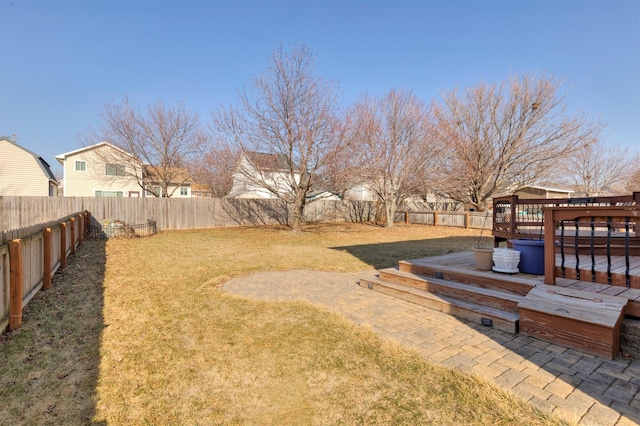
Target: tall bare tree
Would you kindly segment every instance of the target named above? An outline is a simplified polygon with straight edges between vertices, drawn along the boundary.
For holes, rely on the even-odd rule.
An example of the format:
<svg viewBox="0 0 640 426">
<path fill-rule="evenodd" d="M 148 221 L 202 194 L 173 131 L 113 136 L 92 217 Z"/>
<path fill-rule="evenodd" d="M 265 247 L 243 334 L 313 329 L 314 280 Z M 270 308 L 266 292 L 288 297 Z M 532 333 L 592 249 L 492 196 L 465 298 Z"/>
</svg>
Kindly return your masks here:
<svg viewBox="0 0 640 426">
<path fill-rule="evenodd" d="M 427 107 L 411 92 L 394 90 L 381 97 L 362 96 L 348 112 L 349 120 L 348 140 L 353 163 L 350 168 L 355 173 L 352 179 L 374 191 L 385 208 L 385 226 L 392 227 L 396 210 L 408 197 L 426 193 L 429 173 L 437 160 L 440 148 L 431 136 L 432 120 Z"/>
<path fill-rule="evenodd" d="M 259 153 L 271 155 L 281 172 L 278 182 L 274 184 L 273 175 L 268 173 L 257 173 L 255 168 L 238 167 L 235 172 L 243 173 L 246 180 L 269 191 L 273 196 L 282 200 L 292 208 L 292 218 L 290 224 L 294 233 L 300 233 L 304 207 L 307 202 L 306 195 L 313 190 L 318 175 L 336 156 L 340 155 L 341 141 L 339 135 L 340 123 L 337 110 L 337 86 L 315 74 L 315 55 L 306 45 L 297 45 L 289 53 L 281 46 L 275 50 L 265 71 L 254 78 L 252 90 L 245 90 L 240 97 L 240 107 L 223 109 L 214 116 L 214 129 L 226 138 L 228 144 L 233 145 L 242 153 Z"/>
<path fill-rule="evenodd" d="M 132 105 L 126 97 L 122 103 L 113 103 L 105 105 L 102 112 L 102 122 L 99 131 L 91 129 L 80 139 L 86 145 L 107 141 L 130 155 L 124 155 L 113 150 L 104 150 L 99 153 L 105 163 L 125 164 L 124 168 L 117 170 L 116 176 L 124 173 L 136 179 L 141 188 L 156 196 L 171 197 L 178 188 L 191 180 L 188 165 L 198 157 L 206 143 L 206 133 L 202 131 L 198 116 L 187 111 L 183 103 L 168 107 L 161 101 L 149 106 L 142 110 Z M 162 191 L 157 191 L 154 187 L 159 187 Z"/>
<path fill-rule="evenodd" d="M 434 110 L 437 121 L 438 138 L 446 147 L 438 172 L 436 188 L 443 194 L 462 202 L 469 208 L 484 211 L 492 197 L 505 194 L 509 190 L 514 191 L 525 185 L 535 184 L 548 178 L 558 163 L 597 137 L 602 128 L 600 123 L 591 121 L 585 115 L 570 115 L 565 106 L 565 95 L 559 94 L 560 80 L 544 75 L 516 75 L 499 84 L 482 83 L 461 93 L 457 90 L 443 94 L 442 103 L 434 103 Z"/>
<path fill-rule="evenodd" d="M 629 177 L 629 173 L 633 170 L 633 165 L 637 160 L 628 149 L 620 146 L 609 146 L 596 139 L 564 160 L 562 170 L 567 182 L 577 194 L 589 197 L 596 197 L 617 189 L 622 190 Z"/>
<path fill-rule="evenodd" d="M 200 185 L 204 185 L 214 198 L 221 198 L 229 194 L 232 188 L 233 182 L 234 165 L 238 156 L 237 152 L 232 152 L 224 146 L 214 144 L 209 146 L 200 157 L 193 161 L 190 167 L 194 181 Z"/>
<path fill-rule="evenodd" d="M 630 193 L 636 192 L 640 192 L 640 152 L 635 157 L 634 162 L 634 166 L 629 172 L 630 174 L 627 181 L 625 189 Z"/>
</svg>

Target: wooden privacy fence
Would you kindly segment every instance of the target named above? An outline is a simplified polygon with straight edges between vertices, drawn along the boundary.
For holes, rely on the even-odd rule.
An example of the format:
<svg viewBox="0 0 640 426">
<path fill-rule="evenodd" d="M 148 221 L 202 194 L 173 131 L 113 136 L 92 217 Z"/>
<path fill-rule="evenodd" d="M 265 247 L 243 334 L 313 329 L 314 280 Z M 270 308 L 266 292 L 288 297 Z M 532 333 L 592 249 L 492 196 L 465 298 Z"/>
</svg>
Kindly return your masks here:
<svg viewBox="0 0 640 426">
<path fill-rule="evenodd" d="M 423 224 L 437 226 L 441 226 L 460 227 L 470 229 L 491 229 L 493 221 L 491 212 L 454 212 L 450 211 L 446 212 L 438 211 L 406 211 L 397 213 L 395 220 L 398 222 L 402 221 L 406 223 Z"/>
<path fill-rule="evenodd" d="M 8 327 L 10 331 L 16 329 L 22 324 L 22 310 L 40 289 L 47 289 L 51 287 L 52 277 L 56 271 L 64 269 L 67 263 L 67 257 L 75 253 L 77 247 L 87 235 L 89 227 L 90 215 L 87 211 L 67 216 L 62 219 L 42 224 L 14 230 L 0 232 L 0 331 Z"/>
<path fill-rule="evenodd" d="M 133 198 L 59 197 L 0 197 L 0 230 L 14 229 L 55 220 L 62 216 L 82 211 L 90 211 L 95 222 L 102 224 L 106 221 L 121 221 L 127 224 L 145 224 L 150 219 L 156 220 L 158 230 L 175 230 L 220 227 L 288 224 L 292 213 L 285 203 L 277 199 L 226 199 L 204 198 L 153 198 L 149 197 Z M 318 200 L 308 204 L 304 209 L 305 220 L 309 222 L 349 222 L 368 221 L 375 217 L 377 203 L 369 201 Z"/>
<path fill-rule="evenodd" d="M 0 230 L 20 228 L 55 220 L 62 216 L 82 211 L 90 211 L 95 224 L 118 221 L 131 225 L 148 223 L 149 218 L 155 220 L 159 230 L 171 230 L 239 226 L 281 225 L 288 224 L 292 214 L 291 209 L 279 199 L 226 199 L 204 198 L 153 198 L 149 197 L 133 198 L 59 197 L 0 197 Z M 304 211 L 304 220 L 311 223 L 324 222 L 369 222 L 378 218 L 381 209 L 379 203 L 375 201 L 341 200 L 317 200 L 306 204 Z M 429 203 L 413 205 L 411 210 L 416 210 Z"/>
</svg>

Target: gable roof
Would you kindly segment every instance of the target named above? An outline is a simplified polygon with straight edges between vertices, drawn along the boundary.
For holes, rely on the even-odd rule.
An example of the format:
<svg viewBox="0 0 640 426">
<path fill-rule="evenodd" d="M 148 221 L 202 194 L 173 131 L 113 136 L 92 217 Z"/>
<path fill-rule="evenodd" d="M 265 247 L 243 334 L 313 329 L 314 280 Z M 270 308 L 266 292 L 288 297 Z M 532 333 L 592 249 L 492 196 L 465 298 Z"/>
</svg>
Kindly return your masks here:
<svg viewBox="0 0 640 426">
<path fill-rule="evenodd" d="M 170 183 L 176 183 L 180 184 L 189 185 L 192 179 L 189 171 L 185 168 L 172 167 L 167 170 L 169 175 L 174 176 Z M 145 167 L 145 177 L 149 179 L 153 182 L 159 182 L 163 180 L 162 175 L 158 173 L 159 169 L 161 170 L 162 168 L 158 168 L 147 165 Z"/>
<path fill-rule="evenodd" d="M 28 153 L 34 157 L 37 163 L 40 167 L 51 183 L 55 184 L 57 187 L 58 182 L 51 170 L 49 165 L 41 156 L 34 152 L 18 144 L 7 137 L 3 136 L 0 136 L 0 140 L 3 140 L 7 142 Z"/>
<path fill-rule="evenodd" d="M 92 145 L 84 147 L 68 152 L 56 155 L 55 157 L 62 165 L 67 156 L 74 155 L 86 151 L 92 150 L 102 146 L 108 146 L 130 157 L 134 157 L 132 154 L 108 142 L 104 141 L 99 143 Z"/>
<path fill-rule="evenodd" d="M 289 162 L 286 156 L 282 154 L 278 154 L 264 153 L 252 151 L 245 151 L 244 153 L 251 163 L 258 169 L 274 171 L 290 170 Z M 297 164 L 292 164 L 294 170 L 298 170 Z"/>
<path fill-rule="evenodd" d="M 549 192 L 571 193 L 575 192 L 575 191 L 567 189 L 561 189 L 557 187 L 544 186 L 540 185 L 525 185 L 519 190 L 528 189 L 526 188 L 536 189 Z"/>
</svg>

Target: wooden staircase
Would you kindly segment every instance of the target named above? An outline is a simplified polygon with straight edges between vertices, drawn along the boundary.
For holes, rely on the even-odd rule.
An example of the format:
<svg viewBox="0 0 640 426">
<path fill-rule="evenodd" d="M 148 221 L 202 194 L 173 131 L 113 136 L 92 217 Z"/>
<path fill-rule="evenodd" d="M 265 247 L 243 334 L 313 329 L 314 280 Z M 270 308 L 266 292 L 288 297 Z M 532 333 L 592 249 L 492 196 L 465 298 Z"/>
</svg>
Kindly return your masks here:
<svg viewBox="0 0 640 426">
<path fill-rule="evenodd" d="M 481 287 L 454 281 L 406 272 L 396 269 L 389 268 L 380 270 L 378 275 L 364 275 L 360 277 L 360 285 L 364 287 L 464 319 L 497 328 L 512 333 L 518 333 L 518 324 L 519 316 L 516 308 L 523 296 L 497 289 Z"/>
<path fill-rule="evenodd" d="M 511 275 L 477 270 L 467 264 L 469 255 L 465 252 L 448 255 L 407 261 L 400 261 L 397 268 L 388 268 L 359 276 L 361 286 L 473 322 L 514 334 L 521 333 L 607 358 L 614 358 L 620 351 L 621 327 L 628 298 L 597 294 L 556 286 L 543 286 L 541 277 L 524 274 Z M 466 267 L 455 265 L 464 262 Z"/>
</svg>

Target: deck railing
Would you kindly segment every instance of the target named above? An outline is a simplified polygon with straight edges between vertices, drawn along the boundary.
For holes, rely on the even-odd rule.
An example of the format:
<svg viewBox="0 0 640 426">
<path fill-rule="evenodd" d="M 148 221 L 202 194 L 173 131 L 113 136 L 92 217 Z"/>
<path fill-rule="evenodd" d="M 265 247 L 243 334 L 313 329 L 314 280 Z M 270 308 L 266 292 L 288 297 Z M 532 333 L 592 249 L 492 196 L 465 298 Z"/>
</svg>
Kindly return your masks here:
<svg viewBox="0 0 640 426">
<path fill-rule="evenodd" d="M 638 283 L 638 279 L 630 270 L 631 258 L 640 256 L 640 203 L 636 205 L 623 206 L 549 207 L 544 208 L 544 228 L 545 284 L 553 285 L 557 275 L 565 277 L 568 271 L 565 262 L 569 256 L 575 256 L 575 264 L 572 264 L 571 278 L 584 281 L 605 282 L 611 285 L 622 285 L 632 288 L 632 279 L 635 287 Z M 622 277 L 622 282 L 614 282 L 612 267 L 613 256 L 624 257 L 623 267 L 614 275 Z M 606 273 L 596 269 L 596 263 L 604 262 L 595 258 L 601 258 L 606 257 Z M 556 259 L 558 252 L 560 256 L 559 272 L 556 263 Z"/>
<path fill-rule="evenodd" d="M 624 196 L 539 199 L 519 198 L 517 195 L 493 198 L 493 234 L 496 247 L 502 241 L 517 238 L 543 239 L 544 235 L 544 224 L 545 220 L 543 212 L 545 208 L 595 207 L 613 207 L 640 206 L 640 192 L 634 192 L 633 194 Z M 640 225 L 636 223 L 634 230 L 637 234 L 640 229 Z"/>
</svg>

